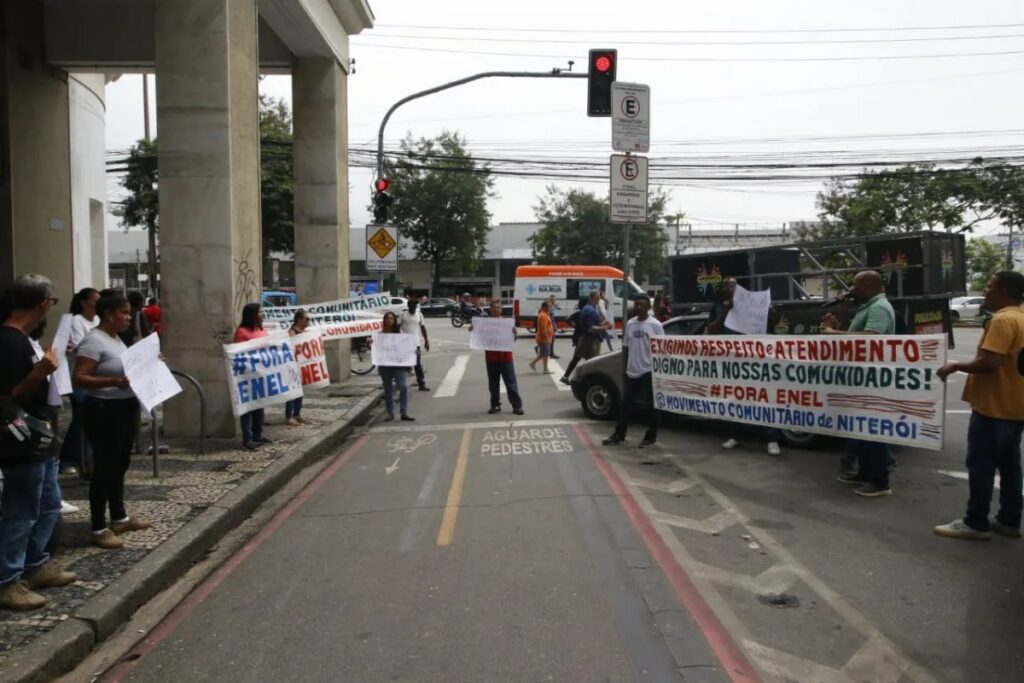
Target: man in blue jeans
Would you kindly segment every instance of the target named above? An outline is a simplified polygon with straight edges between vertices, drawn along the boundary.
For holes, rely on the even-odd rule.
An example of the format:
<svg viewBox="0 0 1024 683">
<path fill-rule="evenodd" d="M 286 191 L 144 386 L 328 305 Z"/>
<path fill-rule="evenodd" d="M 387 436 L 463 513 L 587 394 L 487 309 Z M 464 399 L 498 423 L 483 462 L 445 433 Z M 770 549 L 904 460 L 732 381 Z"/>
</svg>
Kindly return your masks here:
<svg viewBox="0 0 1024 683">
<path fill-rule="evenodd" d="M 860 305 L 847 331 L 839 331 L 836 316 L 830 313 L 824 317 L 821 332 L 834 335 L 890 335 L 895 333 L 895 313 L 884 292 L 885 287 L 881 275 L 876 271 L 860 271 L 855 277 L 850 295 Z M 845 444 L 843 460 L 856 456 L 860 466 L 856 472 L 841 472 L 838 481 L 856 486 L 854 493 L 864 497 L 878 497 L 892 495 L 889 481 L 889 466 L 893 458 L 888 444 L 872 441 L 851 439 Z"/>
<path fill-rule="evenodd" d="M 968 373 L 962 399 L 971 405 L 972 411 L 968 428 L 966 465 L 969 477 L 969 497 L 965 517 L 933 528 L 936 535 L 973 540 L 988 540 L 993 532 L 1012 538 L 1021 538 L 1021 521 L 1024 496 L 1022 492 L 1021 440 L 1024 429 L 1024 378 L 1018 370 L 1017 362 L 1024 346 L 1024 309 L 1020 306 L 1024 293 L 1024 273 L 1003 270 L 992 277 L 986 287 L 983 308 L 995 313 L 985 326 L 974 360 L 947 363 L 936 373 L 943 380 L 955 372 Z M 992 519 L 988 518 L 997 470 L 1000 476 L 1000 510 Z"/>
<path fill-rule="evenodd" d="M 63 570 L 51 561 L 46 549 L 60 513 L 61 494 L 57 479 L 58 465 L 54 455 L 15 457 L 8 453 L 0 455 L 4 483 L 0 505 L 0 608 L 19 610 L 38 609 L 48 602 L 36 589 L 64 586 L 76 580 L 76 575 Z M 38 361 L 28 336 L 41 324 L 57 301 L 52 295 L 52 283 L 44 276 L 31 274 L 18 277 L 4 295 L 12 308 L 0 328 L 0 396 L 13 402 L 30 415 L 41 420 L 48 420 L 47 396 L 49 388 L 49 376 L 57 369 L 56 352 L 51 349 Z"/>
<path fill-rule="evenodd" d="M 506 351 L 485 351 L 485 359 L 488 377 L 488 382 L 490 397 L 490 408 L 487 414 L 494 414 L 500 412 L 501 408 L 500 397 L 500 382 L 504 381 L 509 399 L 515 415 L 524 415 L 523 402 L 518 390 L 517 382 L 515 373 L 513 353 Z M 502 306 L 500 300 L 494 300 L 490 303 L 489 312 L 489 318 L 502 318 Z M 512 332 L 513 341 L 515 338 L 515 328 Z"/>
</svg>

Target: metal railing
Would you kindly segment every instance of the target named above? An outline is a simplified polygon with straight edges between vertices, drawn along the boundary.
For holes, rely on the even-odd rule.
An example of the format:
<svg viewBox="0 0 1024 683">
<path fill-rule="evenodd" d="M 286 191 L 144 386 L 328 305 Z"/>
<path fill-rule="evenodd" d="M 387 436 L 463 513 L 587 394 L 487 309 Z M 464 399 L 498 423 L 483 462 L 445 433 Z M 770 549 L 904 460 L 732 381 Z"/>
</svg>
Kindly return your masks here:
<svg viewBox="0 0 1024 683">
<path fill-rule="evenodd" d="M 199 454 L 203 456 L 206 452 L 205 446 L 206 442 L 206 402 L 205 393 L 197 380 L 186 373 L 171 369 L 172 374 L 185 380 L 196 389 L 199 399 Z M 153 470 L 153 477 L 159 477 L 159 455 L 161 451 L 159 440 L 159 421 L 155 409 L 151 416 L 151 450 Z"/>
</svg>

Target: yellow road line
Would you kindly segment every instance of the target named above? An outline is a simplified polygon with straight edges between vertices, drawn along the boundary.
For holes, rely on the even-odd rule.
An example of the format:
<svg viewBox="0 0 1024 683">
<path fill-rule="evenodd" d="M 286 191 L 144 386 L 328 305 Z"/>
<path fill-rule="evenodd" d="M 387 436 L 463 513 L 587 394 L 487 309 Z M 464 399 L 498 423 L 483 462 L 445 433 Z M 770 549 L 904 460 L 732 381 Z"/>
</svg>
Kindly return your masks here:
<svg viewBox="0 0 1024 683">
<path fill-rule="evenodd" d="M 456 465 L 436 543 L 439 546 L 447 546 L 452 543 L 465 479 L 465 474 L 468 462 L 468 457 L 471 441 L 471 430 L 466 428 L 463 435 Z"/>
</svg>

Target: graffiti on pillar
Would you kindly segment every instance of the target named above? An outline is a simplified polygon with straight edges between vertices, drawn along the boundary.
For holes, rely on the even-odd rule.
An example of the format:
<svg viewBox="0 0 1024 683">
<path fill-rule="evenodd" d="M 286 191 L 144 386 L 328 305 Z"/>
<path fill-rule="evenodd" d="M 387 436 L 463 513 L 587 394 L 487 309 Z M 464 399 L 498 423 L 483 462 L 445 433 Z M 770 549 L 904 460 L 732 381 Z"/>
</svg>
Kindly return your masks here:
<svg viewBox="0 0 1024 683">
<path fill-rule="evenodd" d="M 218 324 L 210 325 L 209 332 L 210 336 L 220 345 L 228 344 L 233 342 L 234 334 L 234 329 L 232 325 L 228 323 L 222 323 Z"/>
<path fill-rule="evenodd" d="M 255 302 L 260 302 L 257 274 L 250 262 L 250 251 L 246 251 L 241 259 L 236 259 L 235 306 L 236 312 L 241 311 L 245 304 Z"/>
</svg>

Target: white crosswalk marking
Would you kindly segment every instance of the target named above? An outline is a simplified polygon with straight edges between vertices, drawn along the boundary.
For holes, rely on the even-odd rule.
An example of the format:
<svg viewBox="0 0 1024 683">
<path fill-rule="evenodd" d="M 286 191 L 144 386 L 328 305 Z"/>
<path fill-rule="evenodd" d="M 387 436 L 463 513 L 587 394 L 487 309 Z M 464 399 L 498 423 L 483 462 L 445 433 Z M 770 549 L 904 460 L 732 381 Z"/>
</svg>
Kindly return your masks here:
<svg viewBox="0 0 1024 683">
<path fill-rule="evenodd" d="M 571 387 L 560 382 L 560 378 L 564 375 L 564 371 L 558 362 L 552 359 L 549 359 L 548 368 L 553 374 L 549 375 L 549 376 L 559 391 L 570 391 Z"/>
<path fill-rule="evenodd" d="M 470 358 L 470 354 L 464 354 L 456 357 L 454 364 L 448 371 L 433 396 L 437 398 L 446 397 L 452 397 L 457 394 L 458 388 L 464 374 Z"/>
</svg>

